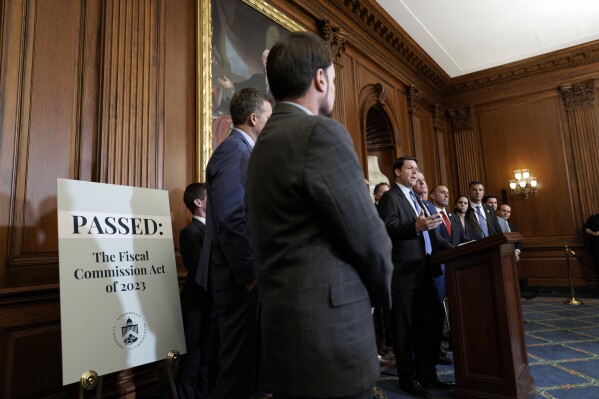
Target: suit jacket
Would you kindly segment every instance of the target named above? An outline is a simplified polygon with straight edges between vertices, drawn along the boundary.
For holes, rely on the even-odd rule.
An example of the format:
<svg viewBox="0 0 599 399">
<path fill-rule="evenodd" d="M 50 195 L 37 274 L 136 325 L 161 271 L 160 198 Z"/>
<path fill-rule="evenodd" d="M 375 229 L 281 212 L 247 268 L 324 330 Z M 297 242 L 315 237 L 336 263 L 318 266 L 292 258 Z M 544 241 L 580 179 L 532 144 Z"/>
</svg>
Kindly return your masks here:
<svg viewBox="0 0 599 399">
<path fill-rule="evenodd" d="M 245 186 L 247 175 L 247 167 L 251 152 L 251 147 L 244 136 L 238 130 L 233 130 L 229 136 L 219 145 L 212 155 L 206 168 L 207 209 L 205 238 L 200 259 L 196 282 L 207 290 L 211 273 L 211 289 L 216 292 L 233 285 L 243 285 L 255 280 L 250 233 L 245 203 Z"/>
<path fill-rule="evenodd" d="M 290 103 L 279 103 L 258 139 L 250 160 L 247 187 L 257 279 L 261 300 L 262 368 L 264 382 L 271 391 L 293 396 L 328 397 L 349 396 L 368 389 L 380 375 L 371 311 L 371 306 L 390 306 L 391 244 L 364 184 L 364 176 L 348 132 L 343 126 L 330 118 L 309 115 Z"/>
<path fill-rule="evenodd" d="M 450 238 L 449 232 L 446 227 L 443 222 L 438 228 L 437 227 L 439 235 L 448 241 L 453 245 L 456 246 L 462 243 L 469 241 L 466 235 L 458 215 L 448 212 L 447 209 L 445 211 L 447 215 L 451 225 L 452 229 L 452 235 Z"/>
<path fill-rule="evenodd" d="M 396 183 L 381 198 L 379 202 L 379 213 L 385 224 L 388 233 L 392 241 L 392 260 L 394 267 L 392 281 L 392 289 L 413 289 L 421 287 L 424 283 L 429 282 L 431 278 L 441 275 L 441 271 L 439 265 L 429 266 L 424 246 L 424 239 L 421 232 L 416 233 L 416 215 L 412 206 Z M 433 252 L 439 249 L 452 248 L 451 244 L 438 236 L 435 230 L 428 230 Z M 420 208 L 425 206 L 420 200 Z"/>
<path fill-rule="evenodd" d="M 483 238 L 483 233 L 479 224 L 476 210 L 470 205 L 465 215 L 466 233 L 471 239 L 478 239 Z M 497 219 L 497 216 L 494 210 L 486 204 L 482 204 L 482 209 L 485 212 L 487 228 L 489 236 L 502 232 L 502 230 Z"/>
<path fill-rule="evenodd" d="M 507 223 L 509 230 L 509 232 L 516 232 L 518 231 L 516 227 L 511 223 L 507 220 L 503 219 L 502 217 L 498 216 L 498 221 L 502 228 L 502 230 L 507 231 L 508 231 L 503 229 L 504 226 L 503 223 Z M 522 246 L 520 242 L 516 242 L 518 243 L 515 243 L 515 248 L 520 250 L 521 252 L 522 250 Z"/>
<path fill-rule="evenodd" d="M 204 300 L 205 290 L 196 283 L 196 277 L 198 265 L 205 234 L 205 225 L 196 218 L 192 218 L 191 222 L 185 227 L 180 232 L 179 240 L 180 244 L 180 251 L 184 266 L 187 271 L 186 282 L 181 292 L 181 300 L 182 312 L 186 314 L 193 313 L 200 313 L 202 308 L 201 305 Z"/>
</svg>

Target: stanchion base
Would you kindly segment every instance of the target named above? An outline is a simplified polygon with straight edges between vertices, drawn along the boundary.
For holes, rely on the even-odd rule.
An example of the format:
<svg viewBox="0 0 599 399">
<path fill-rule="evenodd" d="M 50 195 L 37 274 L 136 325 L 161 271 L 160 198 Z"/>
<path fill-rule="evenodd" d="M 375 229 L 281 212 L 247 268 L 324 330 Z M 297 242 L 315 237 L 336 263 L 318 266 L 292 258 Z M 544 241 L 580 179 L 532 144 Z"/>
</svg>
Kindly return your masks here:
<svg viewBox="0 0 599 399">
<path fill-rule="evenodd" d="M 564 304 L 577 305 L 583 305 L 583 302 L 574 298 L 570 298 L 564 302 Z"/>
</svg>

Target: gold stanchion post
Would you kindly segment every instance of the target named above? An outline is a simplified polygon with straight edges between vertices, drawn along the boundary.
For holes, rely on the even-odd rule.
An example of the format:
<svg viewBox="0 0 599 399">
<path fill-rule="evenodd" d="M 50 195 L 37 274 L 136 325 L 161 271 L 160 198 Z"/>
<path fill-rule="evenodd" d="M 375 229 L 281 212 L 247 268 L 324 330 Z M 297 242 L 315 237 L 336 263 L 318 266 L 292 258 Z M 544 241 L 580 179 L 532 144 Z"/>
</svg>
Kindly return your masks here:
<svg viewBox="0 0 599 399">
<path fill-rule="evenodd" d="M 96 398 L 99 399 L 101 398 L 102 386 L 102 376 L 98 376 L 96 372 L 92 370 L 89 370 L 82 374 L 80 381 L 79 398 L 84 399 L 84 390 L 91 390 L 97 386 L 96 394 Z"/>
<path fill-rule="evenodd" d="M 180 358 L 180 353 L 176 350 L 171 350 L 167 355 L 166 361 L 167 363 L 167 367 L 169 378 L 171 388 L 172 398 L 177 399 L 178 397 L 176 386 L 173 374 L 172 367 L 176 365 Z"/>
<path fill-rule="evenodd" d="M 572 276 L 570 260 L 570 254 L 575 255 L 575 253 L 566 246 L 565 247 L 565 251 L 568 273 L 570 293 L 571 297 L 564 302 L 565 304 L 578 305 L 583 305 L 583 301 L 577 300 L 574 296 L 574 291 L 572 279 Z"/>
</svg>

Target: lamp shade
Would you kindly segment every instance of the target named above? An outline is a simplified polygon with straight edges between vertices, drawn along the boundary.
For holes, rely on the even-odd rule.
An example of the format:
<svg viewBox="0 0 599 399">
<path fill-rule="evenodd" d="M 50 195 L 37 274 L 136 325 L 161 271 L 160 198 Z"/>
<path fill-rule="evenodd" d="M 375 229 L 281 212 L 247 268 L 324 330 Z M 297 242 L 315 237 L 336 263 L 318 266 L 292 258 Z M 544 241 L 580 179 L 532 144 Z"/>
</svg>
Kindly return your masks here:
<svg viewBox="0 0 599 399">
<path fill-rule="evenodd" d="M 521 170 L 516 170 L 515 169 L 514 174 L 516 180 L 520 180 L 522 177 Z"/>
</svg>

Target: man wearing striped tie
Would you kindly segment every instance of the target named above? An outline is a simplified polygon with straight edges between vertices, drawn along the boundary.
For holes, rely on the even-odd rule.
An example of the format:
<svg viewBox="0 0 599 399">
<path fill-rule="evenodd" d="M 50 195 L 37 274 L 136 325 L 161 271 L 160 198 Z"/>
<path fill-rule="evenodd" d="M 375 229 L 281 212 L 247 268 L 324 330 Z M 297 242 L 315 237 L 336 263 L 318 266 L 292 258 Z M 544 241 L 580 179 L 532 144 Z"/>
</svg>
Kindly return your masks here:
<svg viewBox="0 0 599 399">
<path fill-rule="evenodd" d="M 484 195 L 484 185 L 479 181 L 472 181 L 469 185 L 469 193 L 470 205 L 466 215 L 466 233 L 470 238 L 479 239 L 502 232 L 502 230 L 494 210 L 482 202 Z"/>
<path fill-rule="evenodd" d="M 399 157 L 392 166 L 396 183 L 379 200 L 379 214 L 383 220 L 392 243 L 392 260 L 394 268 L 391 284 L 392 297 L 391 318 L 393 341 L 400 389 L 414 396 L 425 398 L 432 397 L 426 388 L 443 389 L 452 389 L 455 385 L 439 379 L 436 368 L 441 342 L 444 318 L 444 311 L 432 278 L 441 274 L 439 266 L 428 264 L 429 255 L 436 251 L 451 248 L 451 244 L 437 234 L 435 229 L 443 222 L 439 214 L 429 215 L 425 213 L 423 201 L 412 191 L 418 180 L 418 160 L 413 157 Z"/>
</svg>

